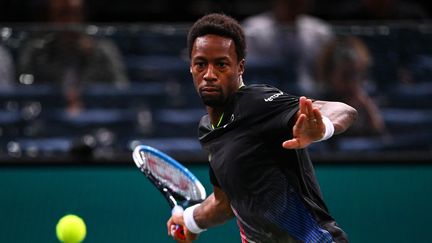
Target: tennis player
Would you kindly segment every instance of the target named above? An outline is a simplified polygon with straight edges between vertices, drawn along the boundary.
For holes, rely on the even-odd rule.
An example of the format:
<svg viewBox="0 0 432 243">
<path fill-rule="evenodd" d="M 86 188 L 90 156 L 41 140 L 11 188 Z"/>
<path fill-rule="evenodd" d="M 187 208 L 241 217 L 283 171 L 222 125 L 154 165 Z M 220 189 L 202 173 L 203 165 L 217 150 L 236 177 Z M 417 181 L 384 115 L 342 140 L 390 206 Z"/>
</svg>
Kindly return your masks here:
<svg viewBox="0 0 432 243">
<path fill-rule="evenodd" d="M 243 30 L 236 20 L 221 14 L 209 14 L 198 20 L 191 28 L 188 35 L 189 52 L 191 60 L 190 68 L 196 89 L 207 109 L 208 114 L 201 119 L 199 126 L 199 138 L 202 145 L 209 155 L 211 181 L 214 186 L 214 191 L 204 202 L 185 209 L 184 213 L 176 213 L 167 221 L 168 233 L 179 242 L 190 242 L 196 239 L 198 234 L 210 227 L 222 224 L 233 217 L 237 219 L 242 242 L 311 242 L 315 243 L 328 242 L 348 242 L 347 236 L 331 216 L 323 200 L 317 180 L 306 147 L 312 143 L 328 139 L 333 135 L 345 131 L 355 119 L 357 114 L 356 110 L 344 103 L 313 100 L 303 97 L 296 97 L 268 85 L 245 85 L 242 80 L 242 75 L 245 69 L 245 53 L 246 45 Z M 175 224 L 181 225 L 185 228 L 186 240 L 179 239 L 171 233 Z"/>
</svg>

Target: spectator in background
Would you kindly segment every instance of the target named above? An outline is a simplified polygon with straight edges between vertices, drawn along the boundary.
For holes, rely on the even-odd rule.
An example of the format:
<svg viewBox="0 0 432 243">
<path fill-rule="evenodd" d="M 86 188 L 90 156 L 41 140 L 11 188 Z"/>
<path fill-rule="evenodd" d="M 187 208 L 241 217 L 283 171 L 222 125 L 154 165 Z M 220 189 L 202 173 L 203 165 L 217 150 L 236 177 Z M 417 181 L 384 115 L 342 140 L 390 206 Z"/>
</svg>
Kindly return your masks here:
<svg viewBox="0 0 432 243">
<path fill-rule="evenodd" d="M 0 44 L 0 89 L 4 90 L 8 90 L 13 88 L 15 83 L 15 66 L 13 58 L 8 48 Z"/>
<path fill-rule="evenodd" d="M 245 19 L 243 23 L 248 45 L 248 62 L 271 62 L 280 64 L 282 70 L 292 70 L 284 75 L 284 82 L 297 82 L 301 90 L 300 91 L 309 95 L 316 95 L 316 59 L 324 44 L 333 38 L 333 32 L 330 25 L 308 14 L 313 5 L 313 0 L 273 0 L 272 5 L 272 10 Z"/>
<path fill-rule="evenodd" d="M 345 37 L 340 37 L 329 43 L 325 46 L 322 53 L 319 58 L 318 73 L 319 80 L 324 92 L 322 99 L 337 100 L 344 102 L 355 108 L 358 112 L 358 118 L 344 136 L 363 136 L 380 135 L 384 134 L 386 130 L 384 122 L 378 107 L 364 87 L 368 77 L 368 71 L 372 62 L 369 50 L 362 40 L 356 37 L 347 36 Z"/>
<path fill-rule="evenodd" d="M 85 33 L 79 29 L 85 20 L 85 8 L 83 0 L 46 0 L 48 21 L 55 30 L 41 33 L 34 33 L 38 35 L 31 37 L 24 45 L 20 51 L 19 58 L 19 65 L 20 81 L 27 84 L 32 83 L 53 83 L 58 85 L 63 88 L 68 106 L 68 111 L 75 113 L 79 112 L 83 107 L 80 96 L 83 86 L 92 83 L 104 83 L 113 84 L 118 87 L 126 87 L 128 84 L 128 80 L 120 51 L 115 44 L 107 39 L 98 38 Z"/>
</svg>

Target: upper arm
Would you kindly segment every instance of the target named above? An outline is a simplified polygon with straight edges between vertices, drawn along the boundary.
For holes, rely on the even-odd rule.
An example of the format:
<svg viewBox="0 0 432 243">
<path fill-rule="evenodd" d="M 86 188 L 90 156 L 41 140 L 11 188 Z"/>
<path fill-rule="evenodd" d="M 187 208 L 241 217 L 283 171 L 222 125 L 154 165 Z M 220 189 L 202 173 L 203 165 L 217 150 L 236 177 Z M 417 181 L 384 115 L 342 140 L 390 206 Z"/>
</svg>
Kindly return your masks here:
<svg viewBox="0 0 432 243">
<path fill-rule="evenodd" d="M 217 225 L 221 224 L 232 218 L 234 215 L 231 208 L 229 199 L 225 193 L 220 187 L 214 186 L 214 192 L 202 202 L 201 206 L 196 209 L 194 213 L 194 218 L 198 225 L 202 228 L 208 228 Z"/>
<path fill-rule="evenodd" d="M 216 186 L 213 187 L 214 191 L 213 193 L 215 197 L 215 201 L 218 206 L 219 204 L 219 207 L 227 208 L 231 209 L 230 204 L 230 202 L 227 195 L 225 193 L 220 187 Z"/>
<path fill-rule="evenodd" d="M 217 186 L 213 186 L 213 192 L 210 199 L 209 206 L 215 209 L 215 211 L 222 212 L 224 212 L 228 214 L 231 214 L 232 212 L 229 199 L 225 192 L 219 187 Z"/>
</svg>

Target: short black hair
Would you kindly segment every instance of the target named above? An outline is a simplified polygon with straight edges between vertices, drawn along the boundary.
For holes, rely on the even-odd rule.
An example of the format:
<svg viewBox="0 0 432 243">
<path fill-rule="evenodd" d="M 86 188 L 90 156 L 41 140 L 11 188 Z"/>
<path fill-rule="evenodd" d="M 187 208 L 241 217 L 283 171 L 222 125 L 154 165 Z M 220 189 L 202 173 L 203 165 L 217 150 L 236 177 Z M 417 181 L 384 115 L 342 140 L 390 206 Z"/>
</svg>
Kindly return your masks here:
<svg viewBox="0 0 432 243">
<path fill-rule="evenodd" d="M 203 16 L 197 20 L 190 29 L 188 35 L 187 42 L 188 40 L 188 47 L 189 57 L 191 57 L 192 49 L 194 42 L 196 38 L 210 34 L 216 35 L 229 38 L 233 40 L 235 45 L 235 50 L 237 55 L 238 61 L 244 59 L 246 55 L 246 48 L 245 35 L 243 30 L 240 24 L 233 18 L 224 14 L 214 13 Z"/>
</svg>

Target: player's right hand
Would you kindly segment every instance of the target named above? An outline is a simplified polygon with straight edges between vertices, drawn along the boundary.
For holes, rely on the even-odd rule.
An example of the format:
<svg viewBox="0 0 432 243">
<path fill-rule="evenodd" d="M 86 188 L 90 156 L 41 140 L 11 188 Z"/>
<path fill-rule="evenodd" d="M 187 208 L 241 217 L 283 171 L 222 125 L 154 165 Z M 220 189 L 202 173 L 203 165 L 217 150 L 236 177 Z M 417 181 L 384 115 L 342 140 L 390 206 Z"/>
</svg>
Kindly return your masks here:
<svg viewBox="0 0 432 243">
<path fill-rule="evenodd" d="M 168 221 L 167 220 L 167 225 L 168 235 L 173 237 L 176 242 L 181 243 L 190 243 L 198 238 L 198 235 L 191 232 L 186 228 L 183 217 L 183 213 L 181 212 L 175 212 L 175 214 L 174 212 Z M 186 239 L 182 239 L 175 234 L 177 227 L 182 227 L 184 235 L 186 236 Z"/>
<path fill-rule="evenodd" d="M 299 111 L 297 115 L 297 119 L 295 124 L 293 127 L 293 138 L 289 140 L 283 142 L 282 146 L 286 149 L 300 149 L 309 146 L 312 142 L 317 141 L 322 138 L 325 133 L 325 125 L 322 120 L 322 116 L 320 111 L 318 108 L 314 108 L 312 104 L 312 100 L 302 96 L 299 100 Z"/>
</svg>

